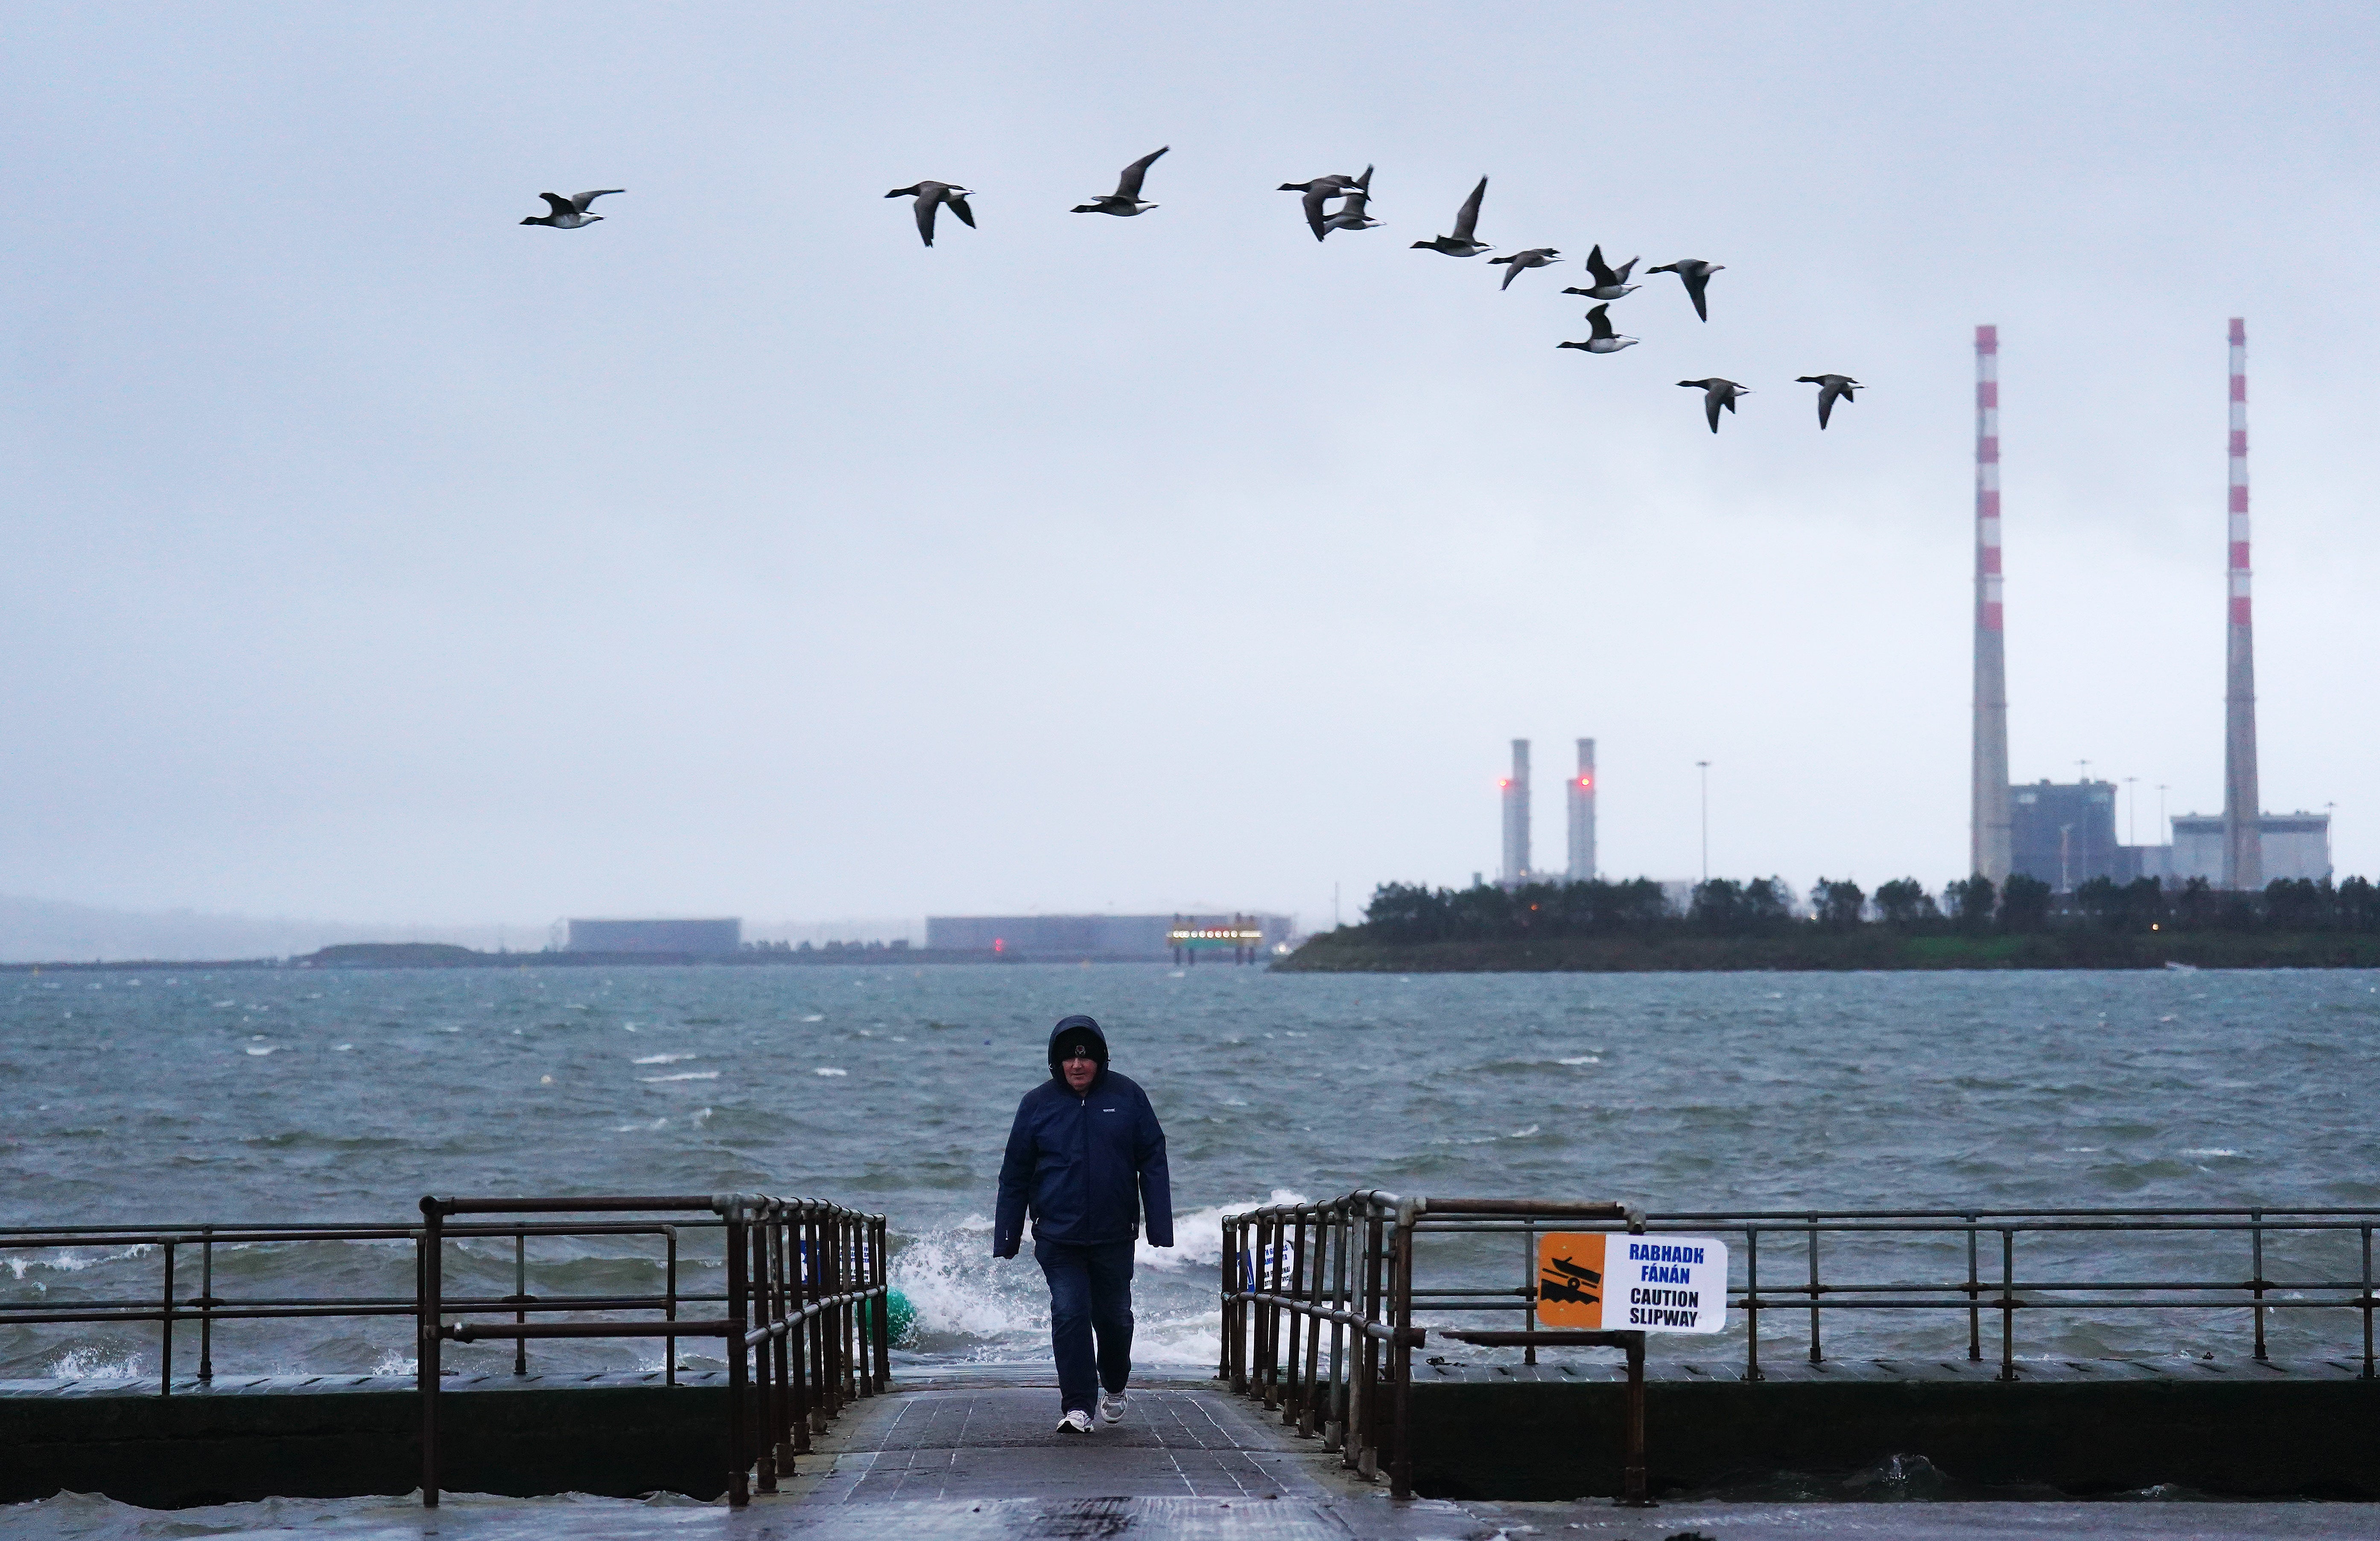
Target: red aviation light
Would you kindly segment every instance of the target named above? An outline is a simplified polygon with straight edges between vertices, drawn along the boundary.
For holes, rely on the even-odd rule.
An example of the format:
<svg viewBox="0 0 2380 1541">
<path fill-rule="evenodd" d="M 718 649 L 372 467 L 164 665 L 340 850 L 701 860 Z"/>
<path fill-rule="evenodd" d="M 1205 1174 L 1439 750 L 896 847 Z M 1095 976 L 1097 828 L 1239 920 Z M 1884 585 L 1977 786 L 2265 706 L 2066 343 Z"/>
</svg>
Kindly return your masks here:
<svg viewBox="0 0 2380 1541">
<path fill-rule="evenodd" d="M 996 938 L 994 941 L 994 950 L 995 953 L 1004 953 L 1004 939 Z"/>
<path fill-rule="evenodd" d="M 1592 790 L 1593 786 L 1592 777 L 1581 776 L 1578 780 L 1577 783 L 1580 788 L 1586 790 Z"/>
<path fill-rule="evenodd" d="M 1508 789 L 1512 784 L 1510 778 L 1500 778 L 1497 783 L 1500 789 Z"/>
</svg>

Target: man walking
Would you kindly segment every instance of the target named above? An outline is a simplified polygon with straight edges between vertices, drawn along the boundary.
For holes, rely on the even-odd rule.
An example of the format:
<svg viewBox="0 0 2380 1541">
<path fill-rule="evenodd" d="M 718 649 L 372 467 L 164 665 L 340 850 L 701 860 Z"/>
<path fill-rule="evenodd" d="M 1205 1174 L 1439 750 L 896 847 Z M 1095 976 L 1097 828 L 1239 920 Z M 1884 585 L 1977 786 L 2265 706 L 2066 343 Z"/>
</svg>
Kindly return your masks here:
<svg viewBox="0 0 2380 1541">
<path fill-rule="evenodd" d="M 1051 1076 L 1020 1100 L 1000 1174 L 994 1236 L 995 1257 L 1015 1257 L 1030 1208 L 1035 1254 L 1050 1289 L 1052 1340 L 1062 1394 L 1061 1433 L 1089 1434 L 1095 1394 L 1102 1421 L 1114 1424 L 1124 1416 L 1133 1328 L 1131 1283 L 1138 1223 L 1144 1215 L 1151 1245 L 1171 1248 L 1173 1240 L 1164 1136 L 1148 1098 L 1138 1084 L 1108 1069 L 1109 1048 L 1099 1024 L 1087 1015 L 1070 1015 L 1057 1022 L 1048 1045 Z"/>
</svg>

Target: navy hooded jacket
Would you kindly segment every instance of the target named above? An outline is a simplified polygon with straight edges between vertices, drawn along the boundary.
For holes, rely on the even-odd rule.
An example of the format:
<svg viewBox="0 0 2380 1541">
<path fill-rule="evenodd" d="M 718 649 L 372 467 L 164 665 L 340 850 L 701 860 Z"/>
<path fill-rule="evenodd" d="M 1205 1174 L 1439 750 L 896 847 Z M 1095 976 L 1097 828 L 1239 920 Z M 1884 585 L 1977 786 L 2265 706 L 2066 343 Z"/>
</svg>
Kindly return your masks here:
<svg viewBox="0 0 2380 1541">
<path fill-rule="evenodd" d="M 1061 1019 L 1050 1035 L 1051 1078 L 1026 1095 L 1019 1105 L 1006 1147 L 999 1182 L 993 1247 L 995 1257 L 1013 1257 L 1019 1250 L 1029 1207 L 1035 1237 L 1062 1244 L 1099 1244 L 1132 1240 L 1145 1214 L 1148 1241 L 1157 1247 L 1174 1244 L 1164 1135 L 1148 1098 L 1138 1084 L 1109 1069 L 1105 1037 L 1092 1018 L 1077 1015 Z M 1068 1086 L 1055 1055 L 1062 1038 L 1080 1034 L 1091 1039 L 1100 1072 L 1080 1098 Z"/>
</svg>

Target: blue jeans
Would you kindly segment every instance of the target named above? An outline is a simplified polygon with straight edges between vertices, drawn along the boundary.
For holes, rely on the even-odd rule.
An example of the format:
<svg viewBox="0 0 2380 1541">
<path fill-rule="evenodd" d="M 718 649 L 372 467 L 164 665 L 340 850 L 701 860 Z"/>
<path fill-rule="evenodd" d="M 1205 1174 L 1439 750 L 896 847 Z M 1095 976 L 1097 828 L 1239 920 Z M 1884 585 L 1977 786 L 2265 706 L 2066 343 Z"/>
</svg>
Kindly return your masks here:
<svg viewBox="0 0 2380 1541">
<path fill-rule="evenodd" d="M 1113 1392 L 1122 1392 L 1128 1383 L 1134 1320 L 1131 1310 L 1131 1284 L 1135 1257 L 1134 1241 L 1092 1244 L 1056 1243 L 1035 1238 L 1034 1256 L 1043 1270 L 1050 1290 L 1052 1342 L 1061 1388 L 1062 1411 L 1092 1412 L 1099 1385 Z"/>
</svg>

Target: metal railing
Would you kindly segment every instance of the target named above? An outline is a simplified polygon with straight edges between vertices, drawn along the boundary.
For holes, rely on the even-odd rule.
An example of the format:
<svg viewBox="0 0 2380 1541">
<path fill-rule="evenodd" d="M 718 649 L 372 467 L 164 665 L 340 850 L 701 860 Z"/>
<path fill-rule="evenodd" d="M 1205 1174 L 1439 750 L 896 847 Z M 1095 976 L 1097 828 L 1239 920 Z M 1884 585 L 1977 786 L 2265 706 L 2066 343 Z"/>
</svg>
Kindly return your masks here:
<svg viewBox="0 0 2380 1541">
<path fill-rule="evenodd" d="M 76 1299 L 0 1298 L 0 1329 L 50 1327 L 156 1328 L 159 1396 L 175 1395 L 176 1348 L 197 1333 L 196 1374 L 178 1377 L 184 1391 L 212 1382 L 218 1324 L 307 1318 L 409 1318 L 424 1414 L 423 1499 L 438 1503 L 437 1413 L 444 1342 L 511 1341 L 513 1374 L 527 1375 L 531 1340 L 663 1339 L 663 1383 L 679 1383 L 679 1339 L 719 1340 L 728 1379 L 728 1426 L 722 1449 L 731 1503 L 746 1502 L 756 1466 L 761 1492 L 772 1491 L 830 1420 L 852 1401 L 890 1386 L 886 1219 L 819 1200 L 728 1195 L 660 1197 L 425 1198 L 419 1226 L 355 1222 L 0 1228 L 0 1261 L 44 1253 L 149 1251 L 157 1258 L 153 1287 L 141 1293 Z M 378 1294 L 218 1295 L 218 1249 L 376 1243 L 407 1245 L 414 1256 L 410 1290 Z M 650 1237 L 662 1243 L 662 1288 L 656 1292 L 530 1292 L 529 1244 L 588 1237 Z M 511 1292 L 447 1293 L 448 1246 L 470 1240 L 513 1242 Z M 722 1271 L 723 1289 L 690 1291 L 682 1284 L 683 1240 L 719 1233 L 722 1250 L 703 1259 Z M 619 1313 L 653 1313 L 650 1320 L 620 1320 Z M 718 1317 L 683 1314 L 715 1306 Z"/>
<path fill-rule="evenodd" d="M 1521 1348 L 1531 1365 L 1541 1347 L 1624 1347 L 1630 1365 L 1623 1499 L 1643 1499 L 1643 1334 L 1549 1332 L 1536 1320 L 1536 1239 L 1555 1231 L 1707 1234 L 1730 1243 L 1729 1305 L 1743 1314 L 1743 1378 L 1759 1381 L 1764 1315 L 1807 1312 L 1809 1362 L 1822 1363 L 1826 1312 L 1950 1312 L 1965 1316 L 1965 1358 L 1983 1362 L 1986 1317 L 1998 1317 L 1998 1379 L 2018 1379 L 2017 1317 L 2052 1312 L 2098 1327 L 2112 1314 L 2169 1310 L 2240 1312 L 2249 1322 L 2256 1361 L 2269 1359 L 2268 1314 L 2348 1310 L 2361 1314 L 2361 1376 L 2375 1378 L 2374 1242 L 2380 1208 L 1705 1211 L 1648 1215 L 1620 1204 L 1412 1197 L 1366 1189 L 1321 1202 L 1265 1207 L 1223 1219 L 1220 1378 L 1253 1396 L 1368 1479 L 1386 1475 L 1398 1497 L 1412 1493 L 1411 1353 L 1427 1341 L 1416 1317 L 1497 1312 L 1520 1318 L 1516 1330 L 1438 1327 L 1441 1335 L 1483 1346 Z M 1517 1285 L 1478 1282 L 1499 1272 L 1494 1263 L 1455 1257 L 1461 1278 L 1416 1277 L 1416 1243 L 1423 1234 L 1465 1237 L 1523 1265 Z M 2180 1244 L 2206 1258 L 2199 1278 L 2177 1278 L 2134 1261 L 2143 1243 Z M 2272 1254 L 2280 1243 L 2333 1255 L 2295 1270 L 2275 1266 Z M 2082 1250 L 2065 1273 L 2042 1254 Z M 1803 1277 L 1778 1278 L 1780 1245 Z M 1503 1250 L 1490 1236 L 1518 1237 L 1517 1257 Z M 2019 1273 L 2019 1241 L 2034 1262 Z M 1764 1240 L 1772 1271 L 1761 1277 Z"/>
<path fill-rule="evenodd" d="M 683 1337 L 720 1338 L 727 1344 L 726 1466 L 731 1507 L 747 1503 L 756 1463 L 760 1492 L 772 1492 L 825 1423 L 852 1400 L 889 1389 L 890 1377 L 884 1219 L 820 1200 L 730 1194 L 716 1195 L 578 1198 L 424 1198 L 419 1288 L 422 1492 L 425 1508 L 438 1505 L 440 1489 L 438 1424 L 442 1343 L 540 1338 L 663 1338 L 672 1343 Z M 725 1228 L 725 1316 L 713 1319 L 664 1318 L 658 1321 L 447 1322 L 442 1280 L 448 1216 L 685 1212 L 712 1213 Z M 760 1438 L 754 1442 L 749 1426 L 758 1412 Z"/>
</svg>

